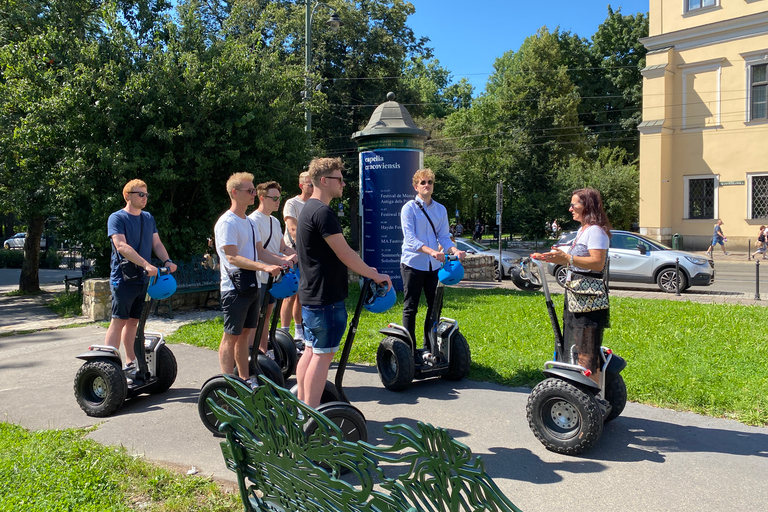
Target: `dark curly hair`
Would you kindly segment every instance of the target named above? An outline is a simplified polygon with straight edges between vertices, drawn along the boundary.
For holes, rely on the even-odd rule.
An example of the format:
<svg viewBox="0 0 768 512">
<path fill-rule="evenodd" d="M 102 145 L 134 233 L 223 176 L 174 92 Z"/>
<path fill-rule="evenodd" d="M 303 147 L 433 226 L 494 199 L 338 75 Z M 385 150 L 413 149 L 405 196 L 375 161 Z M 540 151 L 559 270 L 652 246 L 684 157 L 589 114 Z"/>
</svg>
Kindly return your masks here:
<svg viewBox="0 0 768 512">
<path fill-rule="evenodd" d="M 582 215 L 583 219 L 585 225 L 597 225 L 602 228 L 609 238 L 611 237 L 611 225 L 604 210 L 602 200 L 598 190 L 591 188 L 584 188 L 573 191 L 572 195 L 578 196 L 581 203 L 584 207 Z"/>
</svg>

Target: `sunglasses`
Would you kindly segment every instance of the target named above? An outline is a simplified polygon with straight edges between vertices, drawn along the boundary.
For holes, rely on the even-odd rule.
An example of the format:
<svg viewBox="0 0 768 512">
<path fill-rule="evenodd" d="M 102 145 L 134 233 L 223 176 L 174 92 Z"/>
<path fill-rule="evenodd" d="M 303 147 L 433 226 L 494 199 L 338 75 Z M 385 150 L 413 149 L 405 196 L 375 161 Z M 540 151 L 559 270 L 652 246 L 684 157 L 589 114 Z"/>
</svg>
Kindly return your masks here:
<svg viewBox="0 0 768 512">
<path fill-rule="evenodd" d="M 433 184 L 433 180 L 422 180 L 420 183 L 420 185 L 431 185 Z"/>
<path fill-rule="evenodd" d="M 137 191 L 130 191 L 132 192 L 128 192 L 128 194 L 138 194 L 140 198 L 142 198 L 149 197 L 149 193 L 145 192 Z"/>
<path fill-rule="evenodd" d="M 281 200 L 281 196 L 279 195 L 275 195 L 277 196 L 264 196 L 264 197 L 272 200 L 276 202 L 280 201 Z"/>
<path fill-rule="evenodd" d="M 575 207 L 580 205 L 580 203 L 570 203 L 569 205 L 569 209 L 574 208 L 575 208 Z"/>
<path fill-rule="evenodd" d="M 235 189 L 241 191 L 246 191 L 250 194 L 252 195 L 255 194 L 256 190 L 255 188 L 251 188 L 247 189 Z"/>
<path fill-rule="evenodd" d="M 340 184 L 341 183 L 345 183 L 343 177 L 329 176 L 324 177 L 327 179 L 331 179 L 338 180 Z"/>
</svg>

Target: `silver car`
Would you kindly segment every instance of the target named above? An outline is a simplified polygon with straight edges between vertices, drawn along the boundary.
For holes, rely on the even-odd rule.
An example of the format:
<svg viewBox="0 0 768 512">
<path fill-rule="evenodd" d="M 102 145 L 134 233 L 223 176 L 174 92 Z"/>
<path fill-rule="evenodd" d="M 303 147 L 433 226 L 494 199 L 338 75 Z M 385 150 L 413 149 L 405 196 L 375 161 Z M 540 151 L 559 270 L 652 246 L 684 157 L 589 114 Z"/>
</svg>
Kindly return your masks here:
<svg viewBox="0 0 768 512">
<path fill-rule="evenodd" d="M 608 254 L 610 263 L 609 272 L 610 282 L 656 283 L 663 292 L 675 293 L 677 289 L 675 265 L 679 259 L 680 272 L 680 290 L 683 291 L 692 286 L 709 286 L 714 282 L 715 274 L 714 261 L 690 252 L 674 250 L 656 241 L 635 233 L 613 229 Z M 546 268 L 550 274 L 556 277 L 559 284 L 564 287 L 567 271 L 566 267 L 549 263 Z M 575 232 L 565 233 L 555 246 L 569 246 L 575 236 Z"/>
<path fill-rule="evenodd" d="M 456 238 L 455 243 L 458 249 L 467 252 L 467 254 L 476 254 L 494 256 L 495 265 L 494 279 L 499 280 L 499 253 L 498 249 L 489 249 L 478 243 L 468 239 L 460 238 Z M 514 252 L 506 250 L 502 250 L 501 257 L 501 267 L 503 272 L 502 277 L 509 277 L 511 269 L 521 259 L 520 255 Z"/>
<path fill-rule="evenodd" d="M 3 247 L 6 249 L 23 249 L 26 236 L 26 233 L 22 232 L 23 233 L 17 233 L 12 237 L 4 241 Z M 45 237 L 41 237 L 40 246 L 41 249 L 45 249 L 46 245 Z"/>
</svg>

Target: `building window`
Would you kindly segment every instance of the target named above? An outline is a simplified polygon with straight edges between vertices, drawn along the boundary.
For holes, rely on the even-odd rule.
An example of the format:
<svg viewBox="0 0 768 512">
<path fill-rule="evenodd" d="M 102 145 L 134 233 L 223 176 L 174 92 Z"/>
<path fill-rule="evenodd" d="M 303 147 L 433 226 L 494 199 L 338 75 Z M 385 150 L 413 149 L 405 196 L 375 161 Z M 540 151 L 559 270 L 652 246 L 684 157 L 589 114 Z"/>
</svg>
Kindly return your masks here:
<svg viewBox="0 0 768 512">
<path fill-rule="evenodd" d="M 751 219 L 763 219 L 768 218 L 768 175 L 751 175 L 750 177 L 750 204 L 749 206 Z"/>
<path fill-rule="evenodd" d="M 706 7 L 711 7 L 717 5 L 717 0 L 686 0 L 686 12 Z"/>
<path fill-rule="evenodd" d="M 711 176 L 703 177 L 697 177 L 685 177 L 685 206 L 686 210 L 685 215 L 685 219 L 714 219 L 716 211 L 716 178 Z"/>
<path fill-rule="evenodd" d="M 751 66 L 751 77 L 750 81 L 751 87 L 751 99 L 750 120 L 761 119 L 768 119 L 768 65 L 764 64 L 762 65 L 755 65 Z"/>
</svg>

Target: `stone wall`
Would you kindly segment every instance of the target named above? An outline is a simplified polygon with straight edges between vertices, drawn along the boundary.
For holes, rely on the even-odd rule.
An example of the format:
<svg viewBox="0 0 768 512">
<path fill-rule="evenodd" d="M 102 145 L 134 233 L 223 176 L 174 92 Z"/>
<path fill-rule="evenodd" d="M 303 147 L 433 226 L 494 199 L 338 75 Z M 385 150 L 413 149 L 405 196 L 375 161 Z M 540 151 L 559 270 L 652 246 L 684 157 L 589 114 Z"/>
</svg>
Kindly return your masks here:
<svg viewBox="0 0 768 512">
<path fill-rule="evenodd" d="M 463 264 L 465 271 L 464 280 L 473 281 L 493 281 L 494 277 L 495 260 L 493 256 L 487 255 L 468 255 L 465 258 Z"/>
<path fill-rule="evenodd" d="M 109 321 L 111 317 L 111 293 L 109 279 L 105 278 L 85 280 L 83 284 L 83 297 L 82 314 L 94 321 Z M 204 308 L 213 305 L 214 300 L 218 301 L 220 292 L 218 290 L 209 292 L 202 291 L 177 294 L 171 297 L 173 312 Z M 167 308 L 162 307 L 168 301 L 162 301 L 157 314 L 167 313 Z M 211 299 L 209 303 L 205 304 L 207 297 Z"/>
</svg>

